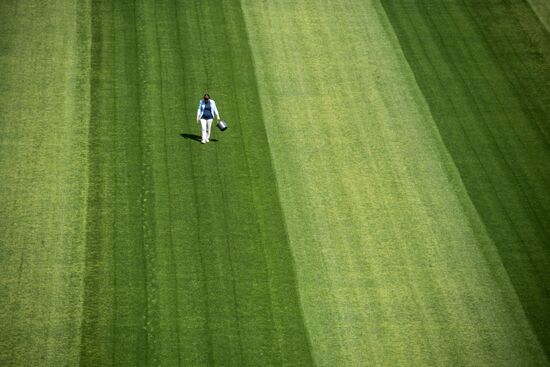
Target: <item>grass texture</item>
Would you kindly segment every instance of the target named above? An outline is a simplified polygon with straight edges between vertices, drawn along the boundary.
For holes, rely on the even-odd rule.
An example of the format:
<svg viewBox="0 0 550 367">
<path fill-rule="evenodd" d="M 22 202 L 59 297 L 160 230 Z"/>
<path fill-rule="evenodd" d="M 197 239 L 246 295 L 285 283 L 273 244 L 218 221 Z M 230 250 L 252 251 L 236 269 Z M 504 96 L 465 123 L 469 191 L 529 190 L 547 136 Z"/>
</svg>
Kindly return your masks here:
<svg viewBox="0 0 550 367">
<path fill-rule="evenodd" d="M 292 261 L 282 220 L 261 114 L 246 102 L 257 98 L 253 74 L 248 73 L 252 63 L 245 39 L 228 34 L 243 30 L 238 4 L 227 4 L 227 9 L 213 5 L 190 6 L 172 1 L 140 2 L 131 5 L 104 1 L 93 3 L 92 89 L 90 178 L 86 272 L 81 363 L 87 365 L 158 365 L 277 365 L 285 362 L 307 364 L 310 354 L 296 291 Z M 227 121 L 239 121 L 226 136 L 214 134 L 218 141 L 203 146 L 191 137 L 200 130 L 194 119 L 197 103 L 206 88 L 215 99 Z"/>
<path fill-rule="evenodd" d="M 57 180 L 73 189 L 88 188 L 76 195 L 58 183 L 43 182 L 43 206 L 38 198 L 10 192 L 22 184 L 4 180 L 3 202 L 19 210 L 28 210 L 36 216 L 22 219 L 7 211 L 1 214 L 13 222 L 3 225 L 2 246 L 14 254 L 2 260 L 7 278 L 3 281 L 10 303 L 3 303 L 3 343 L 1 351 L 2 365 L 172 365 L 251 365 L 312 364 L 295 285 L 293 264 L 284 227 L 259 107 L 246 102 L 257 99 L 252 65 L 238 3 L 221 8 L 214 6 L 191 6 L 179 1 L 125 3 L 94 0 L 90 5 L 90 95 L 88 100 L 89 122 L 81 125 L 69 117 L 62 120 L 78 134 L 60 134 L 64 140 L 51 149 L 73 149 L 65 154 L 80 158 L 60 172 L 51 172 Z M 213 134 L 219 140 L 203 147 L 192 137 L 200 131 L 194 119 L 197 103 L 206 88 L 215 97 L 226 120 L 236 122 L 226 136 Z M 41 236 L 67 236 L 66 228 L 55 227 L 57 212 L 50 213 L 44 207 L 61 196 L 73 201 L 57 210 L 67 217 L 79 213 L 78 243 L 66 237 L 41 250 Z M 65 70 L 61 67 L 59 79 L 51 79 L 51 73 L 41 74 L 43 79 L 60 83 L 45 89 L 29 76 L 32 91 L 54 94 L 50 99 L 61 104 L 80 100 L 81 94 L 56 95 L 56 87 L 63 91 Z M 35 103 L 27 108 L 7 102 L 18 89 L 7 89 L 2 105 L 13 108 L 13 115 L 28 110 L 38 115 L 48 102 L 30 94 L 28 85 L 19 93 Z M 5 171 L 15 163 L 14 149 L 25 150 L 32 141 L 3 135 L 2 153 Z M 74 279 L 75 289 L 55 283 L 42 283 L 40 270 L 63 281 L 58 265 Z M 11 238 L 21 247 L 28 241 L 8 231 L 25 231 L 33 221 L 43 224 L 24 249 L 7 242 Z M 13 173 L 18 180 L 29 179 L 43 168 L 29 159 L 18 163 L 30 172 L 27 176 Z M 58 292 L 65 303 L 56 308 L 50 304 L 51 292 Z M 33 122 L 46 130 L 55 124 L 55 112 L 50 119 Z M 55 63 L 46 58 L 42 67 L 29 63 L 29 68 L 44 72 Z M 74 14 L 61 14 L 50 22 L 74 22 Z M 2 126 L 23 134 L 5 115 Z M 55 42 L 41 39 L 45 52 Z M 37 152 L 43 160 L 49 159 L 48 149 Z M 34 265 L 28 257 L 33 252 L 40 257 Z M 49 135 L 37 133 L 35 139 L 48 140 Z M 45 5 L 36 9 L 36 16 L 48 9 Z M 54 158 L 64 165 L 65 153 Z M 32 273 L 18 278 L 18 269 Z M 9 325 L 14 316 L 22 325 Z M 22 8 L 29 22 L 35 18 Z M 52 351 L 40 349 L 44 345 L 51 345 Z M 34 46 L 22 50 L 35 53 Z M 60 318 L 58 325 L 48 317 Z M 20 200 L 28 196 L 29 206 Z M 73 139 L 82 143 L 75 149 Z"/>
<path fill-rule="evenodd" d="M 493 0 L 481 3 L 472 0 L 434 1 L 320 0 L 292 1 L 84 0 L 68 1 L 0 1 L 0 289 L 0 366 L 313 366 L 548 366 L 550 317 L 548 294 L 550 179 L 549 117 L 550 55 L 549 34 L 526 1 Z M 210 144 L 201 145 L 195 116 L 197 103 L 206 90 L 216 101 L 230 130 L 215 133 Z"/>
<path fill-rule="evenodd" d="M 496 247 L 526 314 L 546 353 L 550 356 L 550 254 L 547 249 L 550 239 L 550 107 L 550 37 L 526 4 L 509 1 L 494 1 L 489 4 L 470 1 L 436 4 L 426 1 L 384 2 L 410 65 L 427 100 L 438 127 L 460 173 L 463 182 Z"/>
<path fill-rule="evenodd" d="M 87 142 L 89 94 L 88 82 L 89 70 L 89 4 L 85 1 L 68 2 L 30 1 L 1 1 L 0 4 L 0 164 L 0 267 L 2 274 L 0 282 L 0 366 L 52 366 L 77 365 L 80 346 L 80 331 L 85 234 L 86 228 Z"/>
<path fill-rule="evenodd" d="M 325 366 L 346 365 L 545 365 L 547 361 L 501 258 L 500 247 L 484 223 L 486 213 L 479 214 L 475 201 L 481 197 L 471 197 L 455 159 L 449 152 L 420 83 L 430 83 L 432 79 L 417 82 L 381 4 L 376 1 L 350 1 L 343 3 L 330 1 L 278 2 L 242 1 L 249 31 L 262 104 L 292 250 L 295 255 L 300 297 L 316 363 Z M 534 135 L 532 150 L 525 154 L 516 150 L 519 170 L 531 158 L 530 167 L 542 169 L 548 164 L 530 154 L 547 154 L 540 135 Z M 548 193 L 548 171 L 534 171 L 530 179 L 538 184 L 536 193 L 542 200 Z M 462 43 L 454 47 L 456 62 L 467 66 L 468 61 L 483 64 L 492 61 L 457 56 L 468 50 Z M 448 34 L 480 34 L 475 25 L 464 20 L 459 30 L 447 27 Z M 442 45 L 422 36 L 422 43 L 433 53 L 441 51 Z M 413 24 L 435 32 L 437 28 L 419 17 Z M 500 120 L 497 114 L 494 122 L 515 128 L 516 120 Z M 457 112 L 462 116 L 472 113 L 471 105 L 462 105 Z M 488 156 L 498 153 L 497 147 L 480 146 Z M 462 95 L 447 83 L 448 92 L 462 102 Z M 518 103 L 519 95 L 513 94 L 507 103 Z M 531 216 L 523 224 L 537 225 Z M 533 298 L 532 302 L 547 302 L 545 298 Z M 538 271 L 530 264 L 524 272 Z M 494 109 L 490 100 L 479 101 Z M 492 196 L 493 205 L 503 201 Z M 444 60 L 429 60 L 444 65 Z M 454 70 L 451 77 L 461 78 Z M 549 208 L 543 200 L 540 208 Z M 507 174 L 515 172 L 506 166 Z M 526 251 L 520 246 L 515 252 Z"/>
<path fill-rule="evenodd" d="M 541 0 L 527 0 L 531 6 L 533 10 L 548 31 L 550 31 L 550 5 L 547 1 Z M 525 5 L 521 4 L 523 7 Z"/>
</svg>

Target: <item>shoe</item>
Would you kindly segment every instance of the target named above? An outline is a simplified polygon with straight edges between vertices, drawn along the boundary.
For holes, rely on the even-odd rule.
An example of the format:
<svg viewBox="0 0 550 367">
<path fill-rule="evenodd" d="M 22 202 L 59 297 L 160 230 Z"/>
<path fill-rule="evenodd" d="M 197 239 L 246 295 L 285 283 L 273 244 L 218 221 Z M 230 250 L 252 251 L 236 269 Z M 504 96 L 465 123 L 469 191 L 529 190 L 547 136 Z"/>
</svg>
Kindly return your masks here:
<svg viewBox="0 0 550 367">
<path fill-rule="evenodd" d="M 202 139 L 201 143 L 204 144 L 207 142 L 203 140 Z"/>
</svg>

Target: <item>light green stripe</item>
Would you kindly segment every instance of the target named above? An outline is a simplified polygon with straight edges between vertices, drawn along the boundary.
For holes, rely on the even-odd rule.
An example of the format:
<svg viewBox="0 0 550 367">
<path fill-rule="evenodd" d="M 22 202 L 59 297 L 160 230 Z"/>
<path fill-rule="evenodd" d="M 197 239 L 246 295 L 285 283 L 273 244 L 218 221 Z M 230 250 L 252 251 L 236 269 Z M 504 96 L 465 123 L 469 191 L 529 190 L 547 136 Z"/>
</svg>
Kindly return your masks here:
<svg viewBox="0 0 550 367">
<path fill-rule="evenodd" d="M 536 358 L 525 351 L 522 345 L 534 343 L 534 338 L 498 256 L 466 193 L 454 164 L 441 139 L 428 107 L 400 50 L 398 43 L 379 3 L 375 1 L 349 1 L 343 4 L 326 1 L 289 2 L 242 2 L 251 41 L 263 110 L 292 250 L 296 259 L 300 295 L 316 361 L 320 365 L 491 365 L 506 360 L 521 364 Z"/>
<path fill-rule="evenodd" d="M 0 366 L 16 365 L 73 365 L 78 364 L 84 251 L 86 181 L 87 182 L 86 152 L 89 106 L 89 5 L 87 1 L 54 3 L 30 1 L 4 2 L 0 6 L 1 41 L 0 52 L 0 159 L 0 265 L 2 272 L 0 283 Z"/>
</svg>

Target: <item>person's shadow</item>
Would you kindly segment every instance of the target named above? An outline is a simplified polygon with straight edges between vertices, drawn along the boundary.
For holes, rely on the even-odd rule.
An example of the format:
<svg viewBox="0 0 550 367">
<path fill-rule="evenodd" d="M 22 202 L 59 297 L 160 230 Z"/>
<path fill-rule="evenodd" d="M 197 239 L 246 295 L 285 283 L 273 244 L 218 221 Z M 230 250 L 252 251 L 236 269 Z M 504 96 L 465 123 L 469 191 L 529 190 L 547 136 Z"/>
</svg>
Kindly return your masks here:
<svg viewBox="0 0 550 367">
<path fill-rule="evenodd" d="M 202 138 L 198 135 L 185 133 L 181 133 L 180 136 L 186 139 L 194 140 L 195 141 L 200 143 Z M 219 140 L 215 139 L 210 139 L 210 142 L 216 142 Z"/>
</svg>

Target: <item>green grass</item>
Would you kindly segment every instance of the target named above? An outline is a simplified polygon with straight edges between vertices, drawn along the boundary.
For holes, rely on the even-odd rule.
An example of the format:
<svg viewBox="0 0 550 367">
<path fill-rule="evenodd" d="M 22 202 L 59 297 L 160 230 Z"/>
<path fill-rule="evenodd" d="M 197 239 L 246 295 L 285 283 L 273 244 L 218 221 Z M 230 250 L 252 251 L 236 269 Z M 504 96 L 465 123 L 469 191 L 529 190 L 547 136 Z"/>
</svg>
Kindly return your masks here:
<svg viewBox="0 0 550 367">
<path fill-rule="evenodd" d="M 133 365 L 142 363 L 175 365 L 216 364 L 238 365 L 307 364 L 310 354 L 297 296 L 292 262 L 280 209 L 260 110 L 246 104 L 247 99 L 257 99 L 254 75 L 249 73 L 252 63 L 245 39 L 238 33 L 231 37 L 225 34 L 244 30 L 238 4 L 228 4 L 226 9 L 204 6 L 198 7 L 167 1 L 154 4 L 145 1 L 123 7 L 120 3 L 98 2 L 93 4 L 93 32 L 91 145 L 90 167 L 91 173 L 88 225 L 87 276 L 81 362 L 86 365 Z M 227 134 L 213 133 L 217 141 L 205 146 L 180 135 L 201 133 L 194 119 L 197 104 L 205 89 L 209 90 L 231 127 Z"/>
<path fill-rule="evenodd" d="M 547 1 L 541 0 L 527 0 L 530 5 L 535 13 L 549 32 L 550 30 L 550 5 Z M 536 20 L 535 22 L 531 24 L 537 24 Z"/>
<path fill-rule="evenodd" d="M 549 119 L 549 35 L 526 2 L 492 1 L 481 5 L 473 1 L 256 1 L 192 2 L 183 0 L 83 1 L 55 4 L 40 0 L 0 1 L 0 270 L 0 366 L 218 365 L 227 366 L 447 366 L 548 366 L 548 297 Z M 230 130 L 215 131 L 211 144 L 197 142 L 196 105 L 206 89 L 216 101 Z"/>
<path fill-rule="evenodd" d="M 435 5 L 427 1 L 405 2 L 386 1 L 385 5 L 419 85 L 425 95 L 443 138 L 460 172 L 462 180 L 498 251 L 510 279 L 535 332 L 546 352 L 550 355 L 550 305 L 548 298 L 550 287 L 550 255 L 547 250 L 550 239 L 550 114 L 550 63 L 550 36 L 538 21 L 526 3 L 495 1 L 490 6 L 468 1 Z"/>
<path fill-rule="evenodd" d="M 264 113 L 292 249 L 296 257 L 299 289 L 316 362 L 320 365 L 538 365 L 547 361 L 529 324 L 495 245 L 463 182 L 454 160 L 458 158 L 449 153 L 432 113 L 429 96 L 426 100 L 403 54 L 382 6 L 376 2 L 349 1 L 344 4 L 330 1 L 259 3 L 245 0 L 243 6 L 250 32 L 260 91 Z M 447 28 L 449 33 L 475 35 L 478 29 L 467 22 L 462 29 Z M 422 44 L 433 53 L 441 52 L 442 46 L 430 38 L 422 37 Z M 419 18 L 412 21 L 414 25 L 436 31 L 436 27 Z M 531 178 L 541 184 L 547 178 L 543 171 Z M 523 155 L 516 150 L 508 154 L 518 154 L 518 168 L 526 163 Z M 463 116 L 471 113 L 470 104 L 457 111 Z M 465 50 L 459 44 L 453 50 L 457 59 Z M 403 1 L 403 15 L 415 3 Z M 546 166 L 531 155 L 532 165 Z M 495 107 L 485 98 L 487 113 Z M 514 125 L 510 120 L 500 121 L 494 123 Z M 460 73 L 451 72 L 449 77 L 460 78 Z M 533 146 L 529 154 L 537 151 L 542 146 Z M 548 192 L 539 184 L 540 195 Z M 460 100 L 462 94 L 449 89 Z M 456 62 L 467 63 L 468 59 L 460 58 Z"/>
<path fill-rule="evenodd" d="M 87 111 L 89 96 L 87 83 L 89 52 L 89 34 L 86 28 L 90 15 L 86 0 L 64 4 L 45 1 L 3 1 L 0 5 L 0 147 L 0 267 L 2 274 L 0 285 L 0 366 L 57 366 L 78 364 L 78 359 L 81 311 L 82 275 L 84 256 L 87 168 Z"/>
</svg>

